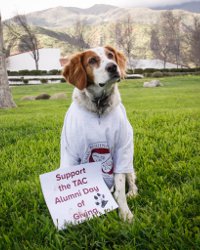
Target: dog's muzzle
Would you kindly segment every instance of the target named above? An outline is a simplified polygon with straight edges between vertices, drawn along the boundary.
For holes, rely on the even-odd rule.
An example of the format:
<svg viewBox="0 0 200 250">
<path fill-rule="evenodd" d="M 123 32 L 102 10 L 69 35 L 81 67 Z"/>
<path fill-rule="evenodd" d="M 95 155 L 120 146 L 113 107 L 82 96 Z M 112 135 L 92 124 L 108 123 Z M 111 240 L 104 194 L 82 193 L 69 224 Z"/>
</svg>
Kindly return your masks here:
<svg viewBox="0 0 200 250">
<path fill-rule="evenodd" d="M 106 84 L 118 82 L 120 81 L 120 73 L 118 72 L 118 68 L 116 64 L 114 63 L 108 63 L 106 67 L 106 71 L 108 72 L 109 76 L 109 80 L 104 83 L 99 83 L 100 88 L 101 87 L 104 87 Z"/>
</svg>

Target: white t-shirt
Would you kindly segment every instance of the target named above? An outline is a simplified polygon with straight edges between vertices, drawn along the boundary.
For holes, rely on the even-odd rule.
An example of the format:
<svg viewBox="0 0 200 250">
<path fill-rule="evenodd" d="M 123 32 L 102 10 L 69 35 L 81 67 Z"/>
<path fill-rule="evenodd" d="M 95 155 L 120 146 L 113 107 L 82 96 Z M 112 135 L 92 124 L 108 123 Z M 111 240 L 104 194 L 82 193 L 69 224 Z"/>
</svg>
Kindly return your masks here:
<svg viewBox="0 0 200 250">
<path fill-rule="evenodd" d="M 111 112 L 100 117 L 95 113 L 90 111 L 74 102 L 73 102 L 66 113 L 61 138 L 61 158 L 60 167 L 64 167 L 97 161 L 102 161 L 102 172 L 104 180 L 110 189 L 113 185 L 113 173 L 133 173 L 133 130 L 127 118 L 125 108 L 121 103 L 114 108 Z"/>
</svg>

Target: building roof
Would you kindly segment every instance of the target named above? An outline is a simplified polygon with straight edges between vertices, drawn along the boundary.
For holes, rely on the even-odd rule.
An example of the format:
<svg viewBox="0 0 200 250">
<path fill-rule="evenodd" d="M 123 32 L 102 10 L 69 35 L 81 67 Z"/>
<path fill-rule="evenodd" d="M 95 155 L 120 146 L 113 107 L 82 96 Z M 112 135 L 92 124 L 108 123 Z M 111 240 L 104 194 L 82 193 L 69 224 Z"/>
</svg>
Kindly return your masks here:
<svg viewBox="0 0 200 250">
<path fill-rule="evenodd" d="M 56 48 L 43 48 L 39 49 L 39 70 L 44 70 L 61 69 L 60 58 L 60 49 Z M 34 70 L 36 69 L 35 62 L 31 53 L 31 51 L 27 52 L 26 52 L 13 55 L 7 58 L 7 69 L 11 71 L 28 70 Z"/>
<path fill-rule="evenodd" d="M 150 68 L 163 69 L 164 67 L 164 62 L 162 60 L 158 59 L 141 59 L 135 60 L 137 59 L 131 59 L 131 63 L 128 63 L 128 68 L 137 68 L 135 69 L 139 68 L 143 69 Z M 172 63 L 167 62 L 165 66 L 165 68 L 177 68 L 177 65 Z"/>
</svg>

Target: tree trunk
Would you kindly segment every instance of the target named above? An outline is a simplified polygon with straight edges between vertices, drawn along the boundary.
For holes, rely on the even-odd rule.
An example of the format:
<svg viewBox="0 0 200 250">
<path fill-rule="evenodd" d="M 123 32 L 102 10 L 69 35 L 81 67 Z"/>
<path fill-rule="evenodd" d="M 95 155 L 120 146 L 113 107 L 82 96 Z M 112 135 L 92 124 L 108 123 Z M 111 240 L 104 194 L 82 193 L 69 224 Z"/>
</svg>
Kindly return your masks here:
<svg viewBox="0 0 200 250">
<path fill-rule="evenodd" d="M 166 67 L 166 59 L 163 60 L 163 66 L 165 70 Z"/>
<path fill-rule="evenodd" d="M 39 70 L 39 65 L 38 60 L 35 60 L 36 71 L 37 70 Z"/>
<path fill-rule="evenodd" d="M 12 98 L 11 92 L 9 87 L 8 80 L 7 72 L 6 68 L 5 55 L 3 47 L 3 36 L 1 20 L 1 14 L 0 16 L 0 108 L 3 108 L 16 107 L 16 106 Z"/>
</svg>

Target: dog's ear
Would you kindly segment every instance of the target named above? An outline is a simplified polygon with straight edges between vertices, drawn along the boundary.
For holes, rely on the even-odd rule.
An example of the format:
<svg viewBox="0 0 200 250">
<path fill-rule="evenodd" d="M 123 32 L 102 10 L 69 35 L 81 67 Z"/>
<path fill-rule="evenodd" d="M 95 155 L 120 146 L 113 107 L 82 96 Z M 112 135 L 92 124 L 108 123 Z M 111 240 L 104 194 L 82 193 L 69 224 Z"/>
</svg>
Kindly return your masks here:
<svg viewBox="0 0 200 250">
<path fill-rule="evenodd" d="M 65 65 L 69 62 L 69 58 L 67 57 L 63 57 L 59 59 L 60 63 L 62 67 Z"/>
<path fill-rule="evenodd" d="M 126 58 L 123 53 L 108 45 L 104 47 L 109 50 L 115 54 L 116 60 L 121 72 L 121 77 L 125 77 L 126 73 Z"/>
<path fill-rule="evenodd" d="M 84 68 L 82 62 L 83 53 L 79 53 L 79 54 L 74 55 L 70 58 L 68 60 L 66 64 L 63 69 L 62 73 L 65 79 L 71 84 L 77 87 L 78 89 L 83 90 L 87 85 L 87 76 Z"/>
</svg>

